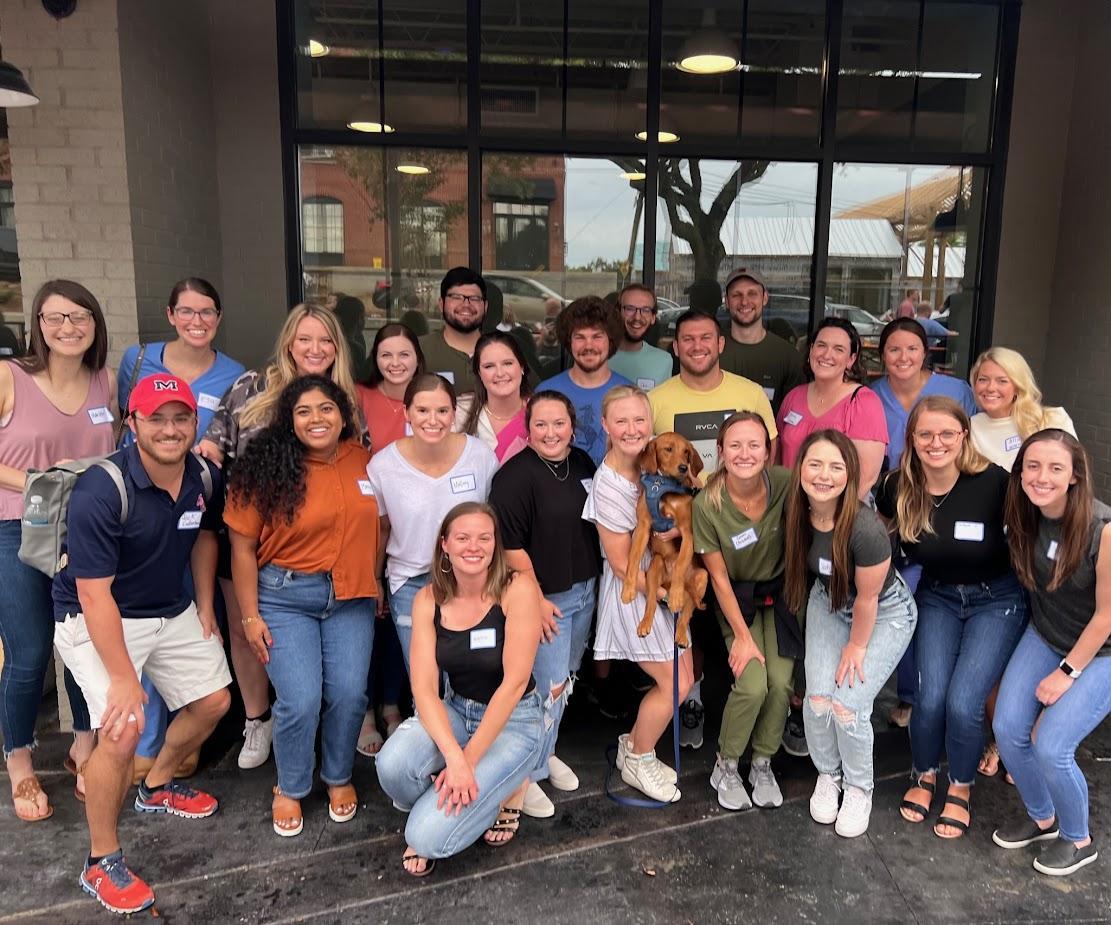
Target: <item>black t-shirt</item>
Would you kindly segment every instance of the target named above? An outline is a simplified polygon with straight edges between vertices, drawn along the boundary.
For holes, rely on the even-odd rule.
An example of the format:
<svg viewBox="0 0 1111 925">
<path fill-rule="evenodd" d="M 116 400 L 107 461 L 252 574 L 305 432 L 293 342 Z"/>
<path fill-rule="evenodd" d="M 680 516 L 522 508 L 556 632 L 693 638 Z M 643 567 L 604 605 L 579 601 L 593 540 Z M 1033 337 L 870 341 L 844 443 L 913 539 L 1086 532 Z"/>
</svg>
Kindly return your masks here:
<svg viewBox="0 0 1111 925">
<path fill-rule="evenodd" d="M 877 565 L 891 558 L 891 546 L 886 527 L 872 509 L 860 504 L 854 523 L 849 543 L 849 603 L 856 596 L 855 571 L 857 566 L 867 567 Z M 807 557 L 808 567 L 828 591 L 832 573 L 832 545 L 833 531 L 822 531 L 812 530 L 812 538 Z M 880 594 L 887 592 L 894 580 L 894 570 L 890 563 Z"/>
<path fill-rule="evenodd" d="M 546 595 L 566 591 L 577 583 L 595 578 L 601 573 L 601 556 L 596 526 L 582 519 L 582 513 L 596 468 L 587 452 L 575 446 L 564 462 L 556 464 L 545 461 L 530 446 L 506 461 L 494 475 L 488 502 L 497 510 L 505 549 L 523 549 L 531 558 L 538 583 Z"/>
<path fill-rule="evenodd" d="M 935 507 L 932 517 L 933 534 L 922 533 L 916 543 L 902 542 L 902 548 L 910 560 L 923 566 L 924 576 L 948 584 L 973 584 L 994 580 L 1011 572 L 1009 551 L 1004 531 L 1003 509 L 1009 474 L 999 466 L 990 463 L 986 470 L 974 475 L 962 474 L 948 495 L 934 496 Z M 895 519 L 898 487 L 902 477 L 901 472 L 892 472 L 882 483 L 876 496 L 877 510 L 888 519 Z"/>
</svg>

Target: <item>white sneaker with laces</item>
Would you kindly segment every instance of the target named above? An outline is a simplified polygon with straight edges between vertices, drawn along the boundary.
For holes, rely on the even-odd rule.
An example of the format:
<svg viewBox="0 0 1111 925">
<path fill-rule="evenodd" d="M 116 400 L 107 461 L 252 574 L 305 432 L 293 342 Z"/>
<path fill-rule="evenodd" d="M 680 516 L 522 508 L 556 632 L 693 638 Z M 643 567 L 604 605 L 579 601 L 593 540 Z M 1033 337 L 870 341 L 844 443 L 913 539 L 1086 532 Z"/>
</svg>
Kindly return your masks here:
<svg viewBox="0 0 1111 925">
<path fill-rule="evenodd" d="M 578 789 L 580 785 L 580 780 L 572 769 L 554 754 L 548 759 L 549 779 L 552 786 L 558 790 L 570 792 Z"/>
<path fill-rule="evenodd" d="M 668 781 L 663 771 L 663 766 L 652 752 L 641 755 L 630 753 L 626 754 L 621 775 L 624 782 L 642 793 L 651 799 L 664 803 L 673 803 L 679 801 L 681 794 L 674 782 Z"/>
<path fill-rule="evenodd" d="M 617 746 L 617 753 L 615 763 L 616 769 L 621 772 L 624 769 L 626 757 L 631 754 L 631 738 L 630 734 L 623 734 L 619 736 Z M 677 783 L 677 774 L 674 769 L 657 759 L 664 777 L 672 784 Z M 654 750 L 648 753 L 654 758 L 656 757 Z"/>
<path fill-rule="evenodd" d="M 858 837 L 866 832 L 869 825 L 872 802 L 871 794 L 859 788 L 850 786 L 845 788 L 844 795 L 841 806 L 836 818 L 835 830 L 838 835 L 848 838 Z"/>
<path fill-rule="evenodd" d="M 751 765 L 749 779 L 749 783 L 752 788 L 752 799 L 755 805 L 762 808 L 771 808 L 780 807 L 784 801 L 780 788 L 770 765 L 770 758 L 753 758 Z"/>
<path fill-rule="evenodd" d="M 832 824 L 837 820 L 841 791 L 840 781 L 831 774 L 819 774 L 809 805 L 811 817 L 820 824 Z"/>
<path fill-rule="evenodd" d="M 268 760 L 271 749 L 273 730 L 273 718 L 265 721 L 246 719 L 243 734 L 245 742 L 238 756 L 237 762 L 240 769 L 253 769 L 259 767 Z"/>
<path fill-rule="evenodd" d="M 555 812 L 555 805 L 535 781 L 529 783 L 522 807 L 522 814 L 534 818 L 551 818 Z"/>
</svg>

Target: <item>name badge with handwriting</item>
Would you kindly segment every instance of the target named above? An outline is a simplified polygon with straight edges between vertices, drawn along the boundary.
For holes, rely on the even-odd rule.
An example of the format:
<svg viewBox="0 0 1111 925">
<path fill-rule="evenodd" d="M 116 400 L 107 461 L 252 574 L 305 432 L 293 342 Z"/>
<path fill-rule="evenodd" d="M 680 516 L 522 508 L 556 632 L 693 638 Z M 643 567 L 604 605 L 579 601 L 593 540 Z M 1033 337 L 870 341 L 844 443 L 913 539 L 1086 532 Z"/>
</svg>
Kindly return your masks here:
<svg viewBox="0 0 1111 925">
<path fill-rule="evenodd" d="M 187 511 L 182 514 L 177 525 L 179 530 L 192 529 L 198 529 L 200 526 L 203 512 L 199 511 Z"/>
<path fill-rule="evenodd" d="M 106 407 L 102 406 L 103 407 L 91 408 L 87 411 L 92 424 L 113 424 L 114 418 L 110 410 Z"/>
<path fill-rule="evenodd" d="M 818 564 L 819 574 L 827 577 L 832 575 L 832 564 L 831 560 L 823 557 L 819 557 Z"/>
<path fill-rule="evenodd" d="M 474 473 L 465 473 L 460 475 L 452 477 L 450 481 L 451 490 L 453 494 L 460 494 L 476 490 L 476 481 Z"/>
<path fill-rule="evenodd" d="M 1017 451 L 1021 446 L 1022 442 L 1022 437 L 1018 435 L 1012 435 L 1004 440 L 1003 446 L 1005 452 Z"/>
<path fill-rule="evenodd" d="M 656 384 L 654 379 L 642 377 L 638 377 L 636 381 L 637 387 L 644 391 L 648 391 L 654 388 Z"/>
<path fill-rule="evenodd" d="M 758 539 L 756 532 L 754 528 L 750 528 L 742 532 L 731 537 L 732 544 L 736 550 L 741 550 L 756 543 Z"/>
<path fill-rule="evenodd" d="M 1048 546 L 1046 554 L 1047 558 L 1051 560 L 1056 560 L 1058 548 L 1058 542 L 1055 540 L 1051 540 Z"/>
<path fill-rule="evenodd" d="M 361 480 L 357 480 L 358 487 L 362 495 L 367 496 L 375 495 L 374 494 L 372 483 L 368 480 L 359 479 Z"/>
<path fill-rule="evenodd" d="M 954 527 L 954 537 L 956 540 L 967 541 L 980 542 L 984 541 L 985 529 L 983 522 L 956 521 Z"/>
<path fill-rule="evenodd" d="M 202 392 L 197 395 L 197 401 L 198 407 L 213 411 L 219 408 L 220 401 L 220 397 L 212 394 Z"/>
<path fill-rule="evenodd" d="M 470 646 L 471 650 L 475 650 L 495 648 L 497 644 L 496 630 L 493 628 L 473 629 L 470 634 Z"/>
<path fill-rule="evenodd" d="M 784 423 L 790 426 L 796 426 L 803 420 L 803 416 L 798 411 L 790 411 L 784 418 Z"/>
<path fill-rule="evenodd" d="M 762 388 L 769 402 L 774 401 L 775 397 L 775 388 L 770 386 L 763 386 Z"/>
</svg>

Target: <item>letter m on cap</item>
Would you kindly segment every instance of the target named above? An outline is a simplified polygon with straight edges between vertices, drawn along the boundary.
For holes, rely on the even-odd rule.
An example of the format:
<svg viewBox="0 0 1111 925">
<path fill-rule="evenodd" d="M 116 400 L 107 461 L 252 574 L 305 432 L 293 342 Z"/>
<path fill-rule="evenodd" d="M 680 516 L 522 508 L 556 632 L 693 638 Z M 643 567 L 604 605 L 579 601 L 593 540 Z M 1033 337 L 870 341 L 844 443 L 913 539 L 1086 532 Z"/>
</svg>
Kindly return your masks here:
<svg viewBox="0 0 1111 925">
<path fill-rule="evenodd" d="M 156 379 L 153 384 L 156 392 L 167 391 L 178 392 L 178 383 L 174 380 L 160 380 Z"/>
</svg>

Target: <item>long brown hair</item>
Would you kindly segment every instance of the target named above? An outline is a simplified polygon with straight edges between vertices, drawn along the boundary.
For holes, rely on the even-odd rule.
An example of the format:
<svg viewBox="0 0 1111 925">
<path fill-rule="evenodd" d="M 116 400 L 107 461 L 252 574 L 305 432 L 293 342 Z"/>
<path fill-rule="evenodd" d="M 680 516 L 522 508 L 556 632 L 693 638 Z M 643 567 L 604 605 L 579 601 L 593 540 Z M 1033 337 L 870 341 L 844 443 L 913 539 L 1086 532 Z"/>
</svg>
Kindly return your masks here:
<svg viewBox="0 0 1111 925">
<path fill-rule="evenodd" d="M 480 414 L 488 401 L 488 392 L 480 374 L 482 352 L 490 345 L 499 344 L 509 349 L 521 368 L 522 376 L 519 388 L 519 397 L 527 401 L 530 391 L 528 380 L 529 368 L 521 347 L 517 340 L 509 333 L 495 330 L 481 336 L 475 347 L 472 357 L 472 370 L 474 375 L 475 387 L 472 402 L 462 429 L 464 433 L 476 436 Z"/>
<path fill-rule="evenodd" d="M 851 440 L 839 431 L 824 429 L 812 433 L 804 440 L 793 467 L 786 515 L 786 567 L 785 588 L 788 607 L 797 614 L 805 611 L 808 582 L 807 557 L 813 536 L 808 499 L 801 485 L 801 470 L 809 450 L 818 442 L 829 442 L 839 451 L 846 466 L 846 486 L 837 501 L 832 541 L 832 568 L 829 587 L 829 594 L 832 610 L 840 610 L 847 602 L 851 579 L 848 566 L 850 541 L 859 506 L 860 461 L 856 449 Z"/>
<path fill-rule="evenodd" d="M 33 374 L 45 370 L 48 366 L 50 350 L 42 330 L 41 313 L 45 302 L 52 296 L 57 295 L 89 311 L 92 315 L 94 326 L 93 341 L 82 357 L 82 364 L 92 372 L 97 372 L 105 367 L 108 348 L 108 334 L 106 322 L 99 302 L 87 288 L 76 282 L 64 279 L 47 280 L 39 289 L 33 299 L 29 329 L 29 354 L 15 361 L 28 373 Z"/>
<path fill-rule="evenodd" d="M 442 523 L 435 542 L 431 561 L 432 593 L 437 604 L 444 605 L 458 595 L 458 587 L 453 568 L 443 551 L 442 544 L 448 535 L 455 520 L 461 517 L 473 514 L 482 514 L 489 517 L 493 525 L 494 549 L 483 590 L 484 596 L 495 601 L 500 601 L 513 575 L 506 558 L 497 517 L 493 508 L 485 502 L 470 501 L 458 504 L 449 511 Z"/>
<path fill-rule="evenodd" d="M 1062 429 L 1048 428 L 1026 438 L 1019 450 L 1010 474 L 1004 509 L 1012 565 L 1019 580 L 1027 589 L 1034 590 L 1036 584 L 1033 565 L 1036 540 L 1041 512 L 1029 499 L 1022 486 L 1022 473 L 1025 454 L 1030 447 L 1039 442 L 1056 442 L 1062 444 L 1070 453 L 1075 484 L 1068 486 L 1065 512 L 1061 522 L 1061 534 L 1052 576 L 1046 590 L 1055 592 L 1077 569 L 1089 549 L 1093 499 L 1093 491 L 1089 475 L 1090 467 L 1086 451 L 1076 438 Z"/>
<path fill-rule="evenodd" d="M 719 428 L 716 440 L 718 455 L 718 465 L 708 479 L 704 490 L 708 497 L 711 507 L 717 512 L 721 511 L 723 490 L 724 490 L 728 473 L 724 463 L 723 446 L 727 432 L 736 424 L 748 421 L 756 423 L 760 426 L 765 436 L 765 446 L 768 453 L 763 472 L 772 464 L 771 453 L 771 440 L 766 423 L 760 414 L 752 411 L 737 411 L 724 420 Z"/>
<path fill-rule="evenodd" d="M 951 417 L 958 423 L 963 434 L 961 449 L 956 458 L 958 476 L 978 474 L 986 469 L 989 463 L 974 447 L 970 438 L 970 420 L 963 407 L 954 399 L 941 395 L 930 395 L 919 400 L 910 413 L 906 427 L 904 451 L 899 466 L 900 475 L 896 505 L 896 515 L 900 537 L 905 542 L 916 543 L 923 534 L 934 535 L 932 520 L 934 506 L 926 484 L 925 471 L 917 451 L 915 436 L 919 420 L 924 413 L 933 412 Z"/>
</svg>

